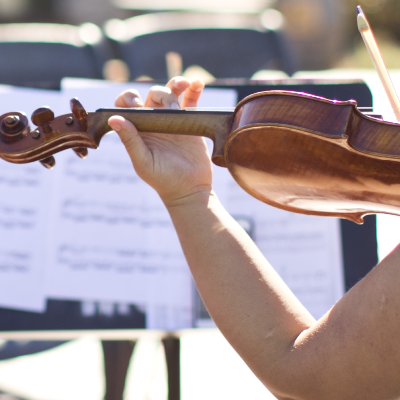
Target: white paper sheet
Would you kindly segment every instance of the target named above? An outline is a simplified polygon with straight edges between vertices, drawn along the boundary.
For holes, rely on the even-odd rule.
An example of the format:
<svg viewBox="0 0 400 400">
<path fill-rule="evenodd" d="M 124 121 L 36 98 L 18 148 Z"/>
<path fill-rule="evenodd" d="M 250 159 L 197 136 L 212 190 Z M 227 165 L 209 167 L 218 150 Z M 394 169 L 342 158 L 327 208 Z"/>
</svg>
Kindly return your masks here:
<svg viewBox="0 0 400 400">
<path fill-rule="evenodd" d="M 126 153 L 117 136 L 113 133 L 103 139 L 98 150 L 90 152 L 87 160 L 79 160 L 74 154 L 65 152 L 58 157 L 57 188 L 53 203 L 51 237 L 52 241 L 48 254 L 47 293 L 50 297 L 59 298 L 136 303 L 145 309 L 148 328 L 178 329 L 192 326 L 192 291 L 191 278 L 169 217 L 156 193 L 137 178 Z M 253 226 L 255 242 L 299 298 L 315 317 L 321 317 L 344 293 L 339 226 L 337 219 L 310 217 L 286 212 L 272 208 L 252 198 L 236 184 L 225 169 L 215 167 L 214 187 L 224 205 L 241 223 Z M 89 112 L 102 107 L 112 107 L 116 96 L 131 85 L 101 83 L 101 88 L 91 81 L 87 86 L 83 80 L 66 80 L 64 84 L 64 104 L 72 97 L 78 97 Z M 236 92 L 213 89 L 205 92 L 200 106 L 216 106 L 233 107 L 236 102 Z M 137 84 L 136 88 L 144 98 L 150 84 Z"/>
<path fill-rule="evenodd" d="M 45 305 L 44 280 L 44 253 L 47 247 L 47 227 L 51 197 L 52 171 L 46 170 L 39 162 L 28 164 L 13 164 L 0 160 L 0 279 L 0 307 L 15 308 L 39 312 L 44 311 Z M 29 117 L 35 109 L 44 105 L 49 105 L 56 114 L 60 112 L 59 105 L 60 93 L 48 91 L 17 88 L 6 86 L 0 86 L 0 114 L 12 111 L 23 111 Z"/>
</svg>

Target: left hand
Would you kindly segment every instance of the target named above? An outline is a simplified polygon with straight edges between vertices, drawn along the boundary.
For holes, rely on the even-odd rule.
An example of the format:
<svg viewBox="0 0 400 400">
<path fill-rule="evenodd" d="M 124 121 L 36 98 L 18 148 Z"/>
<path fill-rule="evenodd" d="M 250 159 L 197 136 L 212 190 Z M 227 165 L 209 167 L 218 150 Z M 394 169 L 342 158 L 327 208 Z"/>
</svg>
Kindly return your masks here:
<svg viewBox="0 0 400 400">
<path fill-rule="evenodd" d="M 204 191 L 211 192 L 212 170 L 210 159 L 204 139 L 196 136 L 176 135 L 161 133 L 139 133 L 130 122 L 119 116 L 109 118 L 109 125 L 118 133 L 130 156 L 134 167 L 138 175 L 157 191 L 166 205 L 170 205 L 185 198 L 189 198 L 193 194 Z M 190 81 L 181 77 L 176 77 L 169 81 L 166 87 L 153 87 L 150 91 L 145 102 L 145 107 L 156 107 L 179 108 L 179 96 L 183 93 L 181 107 L 196 107 L 204 85 L 201 81 Z M 116 100 L 116 107 L 139 107 L 143 104 L 137 92 L 131 90 L 122 93 Z"/>
</svg>

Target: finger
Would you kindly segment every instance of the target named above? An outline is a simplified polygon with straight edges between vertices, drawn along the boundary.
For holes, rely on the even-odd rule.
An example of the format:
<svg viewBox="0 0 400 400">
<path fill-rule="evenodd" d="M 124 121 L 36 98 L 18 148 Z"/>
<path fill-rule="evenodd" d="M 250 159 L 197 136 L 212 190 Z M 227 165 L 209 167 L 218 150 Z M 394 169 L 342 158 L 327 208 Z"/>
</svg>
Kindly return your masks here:
<svg viewBox="0 0 400 400">
<path fill-rule="evenodd" d="M 136 170 L 139 165 L 144 165 L 144 163 L 148 162 L 151 157 L 151 154 L 149 150 L 134 125 L 120 116 L 112 116 L 108 121 L 109 126 L 115 131 L 116 131 L 125 147 L 131 159 Z"/>
<path fill-rule="evenodd" d="M 150 90 L 146 99 L 145 103 L 145 107 L 155 107 L 174 108 L 178 109 L 180 108 L 179 104 L 179 100 L 174 91 L 170 90 L 172 89 L 168 87 L 157 86 L 153 86 Z"/>
<path fill-rule="evenodd" d="M 145 102 L 145 107 L 155 107 L 176 108 L 180 108 L 179 103 L 179 96 L 190 86 L 191 82 L 187 79 L 183 77 L 174 77 L 167 83 L 165 87 L 157 86 L 150 89 L 149 93 Z"/>
<path fill-rule="evenodd" d="M 182 108 L 187 107 L 196 107 L 199 99 L 203 90 L 205 85 L 202 81 L 198 80 L 191 82 L 190 86 L 185 90 L 183 96 L 182 100 L 181 105 Z"/>
<path fill-rule="evenodd" d="M 190 87 L 191 83 L 191 81 L 181 76 L 179 76 L 171 79 L 166 85 L 166 87 L 170 89 L 176 96 L 178 98 L 186 89 Z"/>
<path fill-rule="evenodd" d="M 115 101 L 115 106 L 118 107 L 128 108 L 133 107 L 143 107 L 143 102 L 138 91 L 134 89 L 130 89 L 123 92 L 119 95 Z"/>
</svg>

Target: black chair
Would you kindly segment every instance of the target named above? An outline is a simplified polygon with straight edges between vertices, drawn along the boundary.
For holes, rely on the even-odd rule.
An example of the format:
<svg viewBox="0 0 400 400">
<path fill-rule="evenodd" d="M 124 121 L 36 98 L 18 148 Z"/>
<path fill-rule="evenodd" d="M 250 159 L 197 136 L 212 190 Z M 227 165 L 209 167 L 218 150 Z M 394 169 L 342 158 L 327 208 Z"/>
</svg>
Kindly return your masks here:
<svg viewBox="0 0 400 400">
<path fill-rule="evenodd" d="M 249 78 L 256 72 L 262 69 L 282 70 L 291 76 L 297 69 L 295 61 L 286 41 L 282 28 L 283 17 L 277 10 L 268 10 L 261 14 L 237 14 L 172 12 L 156 13 L 137 16 L 124 21 L 110 20 L 105 26 L 106 36 L 112 41 L 117 57 L 127 63 L 133 80 L 144 75 L 156 80 L 168 79 L 165 59 L 168 52 L 178 53 L 182 57 L 183 70 L 194 65 L 200 66 L 217 78 Z"/>
<path fill-rule="evenodd" d="M 110 57 L 108 43 L 104 38 L 101 31 L 95 24 L 85 24 L 80 27 L 76 26 L 56 24 L 39 24 L 28 23 L 24 24 L 0 24 L 0 84 L 6 84 L 18 86 L 59 89 L 61 78 L 66 77 L 75 77 L 101 79 L 103 64 Z"/>
</svg>

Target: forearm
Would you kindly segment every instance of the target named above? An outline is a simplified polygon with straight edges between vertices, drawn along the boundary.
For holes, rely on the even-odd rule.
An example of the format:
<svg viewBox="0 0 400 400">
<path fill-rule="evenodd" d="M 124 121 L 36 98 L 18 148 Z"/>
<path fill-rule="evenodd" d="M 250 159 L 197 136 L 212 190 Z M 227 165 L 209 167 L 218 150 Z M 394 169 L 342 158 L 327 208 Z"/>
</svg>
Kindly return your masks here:
<svg viewBox="0 0 400 400">
<path fill-rule="evenodd" d="M 200 138 L 148 133 L 140 135 L 131 124 L 120 117 L 112 117 L 108 122 L 119 134 L 128 151 L 137 174 L 160 194 L 170 213 L 198 288 L 211 315 L 225 336 L 263 383 L 281 400 L 368 400 L 400 398 L 400 347 L 398 343 L 400 298 L 397 284 L 400 280 L 400 247 L 390 255 L 366 277 L 354 287 L 327 313 L 317 323 L 309 314 L 288 289 L 241 227 L 229 216 L 209 190 L 212 180 L 212 168 L 204 142 Z M 203 85 L 180 78 L 169 81 L 164 91 L 158 88 L 150 92 L 145 104 L 149 107 L 176 106 L 179 96 L 183 93 L 182 107 L 196 106 Z M 119 107 L 138 106 L 139 97 L 136 92 L 128 91 L 120 95 L 115 104 Z"/>
<path fill-rule="evenodd" d="M 398 293 L 400 250 L 395 251 L 349 292 L 324 316 L 317 323 L 292 294 L 241 227 L 228 215 L 215 196 L 201 193 L 193 200 L 183 199 L 169 210 L 197 286 L 212 317 L 226 338 L 258 377 L 279 399 L 316 399 L 339 400 L 361 398 L 370 400 L 399 398 L 400 388 L 398 381 L 400 354 L 396 340 L 400 326 L 398 312 L 400 305 Z"/>
<path fill-rule="evenodd" d="M 297 336 L 315 322 L 311 316 L 295 297 L 272 268 L 247 234 L 224 209 L 215 195 L 202 192 L 197 194 L 190 199 L 184 199 L 168 208 L 196 284 L 210 314 L 224 335 L 241 356 L 262 381 L 270 386 L 274 382 L 268 382 L 274 375 L 274 364 L 291 345 Z"/>
</svg>

